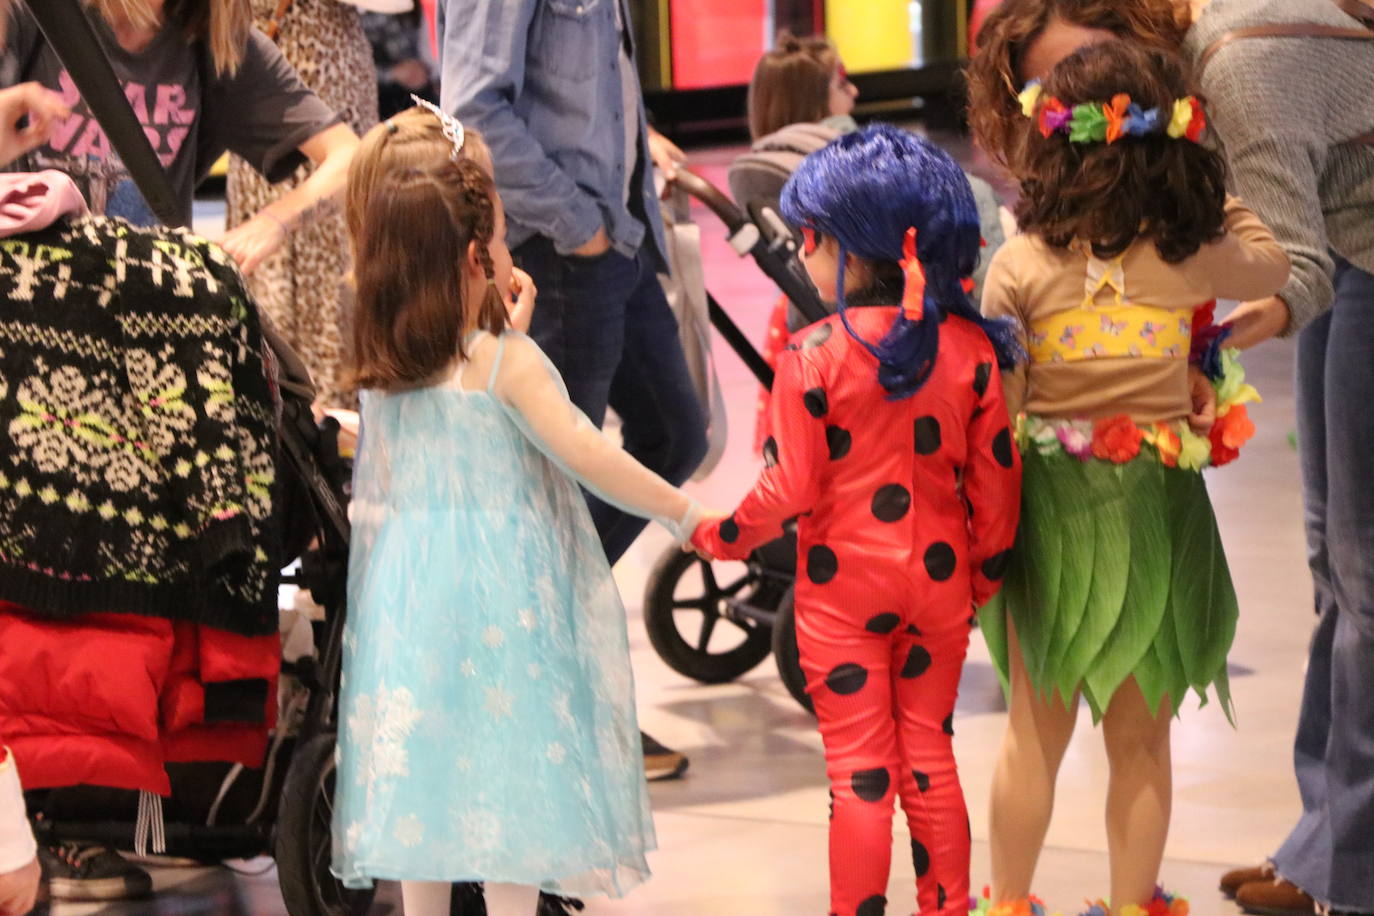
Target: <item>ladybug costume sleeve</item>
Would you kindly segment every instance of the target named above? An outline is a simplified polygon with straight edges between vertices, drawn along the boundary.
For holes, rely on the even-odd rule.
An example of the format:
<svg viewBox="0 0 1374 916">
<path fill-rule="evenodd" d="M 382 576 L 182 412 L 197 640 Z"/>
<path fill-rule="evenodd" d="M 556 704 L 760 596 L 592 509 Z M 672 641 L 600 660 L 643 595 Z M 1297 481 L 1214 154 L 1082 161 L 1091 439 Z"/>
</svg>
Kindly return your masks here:
<svg viewBox="0 0 1374 916">
<path fill-rule="evenodd" d="M 744 559 L 754 548 L 782 535 L 782 523 L 814 507 L 819 491 L 819 470 L 827 455 L 824 427 L 814 419 L 824 414 L 827 398 L 821 375 L 800 350 L 790 349 L 780 352 L 770 404 L 771 435 L 763 445 L 764 469 L 754 487 L 731 516 L 701 525 L 691 540 L 694 546 L 712 556 L 725 559 Z"/>
<path fill-rule="evenodd" d="M 968 428 L 969 452 L 964 471 L 963 485 L 969 508 L 970 561 L 974 602 L 981 607 L 997 593 L 1008 567 L 1020 514 L 1007 508 L 1020 506 L 1021 478 L 1021 461 L 1007 422 L 1008 414 L 999 373 L 994 370 L 982 375 L 982 366 L 990 367 L 996 363 L 982 363 L 976 384 L 983 387 L 978 406 Z"/>
</svg>

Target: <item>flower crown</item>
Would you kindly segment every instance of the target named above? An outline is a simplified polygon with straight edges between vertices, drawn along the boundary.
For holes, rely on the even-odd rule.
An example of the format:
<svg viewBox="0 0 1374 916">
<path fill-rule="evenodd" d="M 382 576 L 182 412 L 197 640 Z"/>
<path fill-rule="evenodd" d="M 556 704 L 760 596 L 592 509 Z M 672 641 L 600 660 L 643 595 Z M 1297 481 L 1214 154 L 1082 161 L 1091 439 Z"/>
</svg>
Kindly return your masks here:
<svg viewBox="0 0 1374 916">
<path fill-rule="evenodd" d="M 1022 112 L 1026 118 L 1038 118 L 1039 131 L 1046 139 L 1056 132 L 1067 134 L 1070 142 L 1077 143 L 1106 142 L 1110 145 L 1125 136 L 1139 137 L 1162 132 L 1172 139 L 1184 138 L 1198 143 L 1206 124 L 1205 114 L 1198 99 L 1191 95 L 1175 101 L 1166 123 L 1158 107 L 1143 109 L 1125 93 L 1116 94 L 1109 103 L 1089 102 L 1081 103 L 1070 108 L 1055 96 L 1044 97 L 1041 83 L 1037 80 L 1028 83 L 1018 96 Z"/>
</svg>

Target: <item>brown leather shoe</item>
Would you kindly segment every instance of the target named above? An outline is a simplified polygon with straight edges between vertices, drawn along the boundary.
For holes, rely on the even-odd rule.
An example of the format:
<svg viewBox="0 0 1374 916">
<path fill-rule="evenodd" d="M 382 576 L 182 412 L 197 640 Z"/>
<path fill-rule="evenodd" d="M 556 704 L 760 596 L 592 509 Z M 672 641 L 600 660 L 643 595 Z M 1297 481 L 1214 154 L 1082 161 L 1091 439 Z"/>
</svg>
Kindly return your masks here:
<svg viewBox="0 0 1374 916">
<path fill-rule="evenodd" d="M 1272 879 L 1247 883 L 1238 889 L 1235 900 L 1244 912 L 1264 916 L 1312 916 L 1316 911 L 1314 899 L 1292 883 L 1281 879 Z"/>
<path fill-rule="evenodd" d="M 1219 888 L 1228 899 L 1235 899 L 1238 890 L 1246 884 L 1267 880 L 1271 880 L 1274 876 L 1272 865 L 1266 864 L 1259 866 L 1235 869 L 1224 874 L 1220 880 Z"/>
</svg>

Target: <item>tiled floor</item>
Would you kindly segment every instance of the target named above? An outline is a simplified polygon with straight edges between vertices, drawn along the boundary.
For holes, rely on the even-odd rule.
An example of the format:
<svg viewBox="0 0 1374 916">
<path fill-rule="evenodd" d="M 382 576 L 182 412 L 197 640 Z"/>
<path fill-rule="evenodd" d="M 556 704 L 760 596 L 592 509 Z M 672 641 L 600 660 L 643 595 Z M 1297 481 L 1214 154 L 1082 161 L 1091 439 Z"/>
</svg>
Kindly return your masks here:
<svg viewBox="0 0 1374 916">
<path fill-rule="evenodd" d="M 647 574 L 668 539 L 651 531 L 616 570 L 630 609 L 632 650 L 643 727 L 663 741 L 690 754 L 693 766 L 685 780 L 651 787 L 661 850 L 651 857 L 655 878 L 622 901 L 590 903 L 589 914 L 655 914 L 659 916 L 820 914 L 826 909 L 826 789 L 818 737 L 809 718 L 785 693 L 769 660 L 734 684 L 707 687 L 682 679 L 657 660 L 639 621 L 639 600 Z M 1201 916 L 1236 912 L 1213 889 L 1222 867 L 1258 861 L 1275 847 L 1299 812 L 1289 759 L 1306 643 L 1313 620 L 1301 529 L 1296 456 L 1288 440 L 1293 424 L 1290 344 L 1275 342 L 1251 354 L 1247 365 L 1266 399 L 1251 412 L 1260 431 L 1239 464 L 1208 476 L 1244 611 L 1232 656 L 1239 727 L 1232 730 L 1216 707 L 1186 708 L 1174 731 L 1175 784 L 1174 819 L 1163 880 L 1192 897 L 1193 912 Z M 1061 774 L 1059 803 L 1040 870 L 1039 890 L 1053 909 L 1076 913 L 1084 897 L 1106 893 L 1105 833 L 1101 815 L 1107 773 L 1100 739 L 1085 713 Z M 239 865 L 255 877 L 218 870 L 157 870 L 160 895 L 150 903 L 105 907 L 59 907 L 57 914 L 181 914 L 273 916 L 284 913 L 269 860 Z M 974 825 L 974 886 L 987 880 L 987 786 L 1006 716 L 985 651 L 976 637 L 961 694 L 956 744 Z M 725 345 L 717 345 L 718 365 L 729 403 L 731 440 L 722 464 L 693 490 L 707 503 L 727 508 L 745 492 L 757 468 L 750 454 L 755 384 Z M 701 214 L 710 289 L 748 332 L 759 338 L 776 292 L 751 263 L 738 261 L 719 236 L 718 223 Z M 898 821 L 890 895 L 892 914 L 908 912 L 913 875 Z M 723 186 L 726 152 L 697 154 L 695 162 L 710 179 Z M 385 889 L 374 913 L 397 912 L 393 894 Z"/>
</svg>

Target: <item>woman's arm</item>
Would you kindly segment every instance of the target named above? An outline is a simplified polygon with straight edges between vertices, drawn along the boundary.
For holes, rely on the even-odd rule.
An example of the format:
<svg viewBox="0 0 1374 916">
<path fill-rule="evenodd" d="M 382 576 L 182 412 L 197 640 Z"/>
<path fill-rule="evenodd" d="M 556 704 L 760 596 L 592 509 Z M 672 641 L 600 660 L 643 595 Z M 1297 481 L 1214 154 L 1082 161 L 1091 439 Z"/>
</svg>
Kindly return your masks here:
<svg viewBox="0 0 1374 916">
<path fill-rule="evenodd" d="M 351 128 L 343 124 L 335 124 L 309 138 L 298 148 L 316 167 L 307 180 L 287 194 L 262 209 L 256 216 L 227 233 L 221 243 L 223 248 L 234 257 L 244 274 L 251 274 L 259 264 L 279 248 L 290 232 L 312 223 L 326 214 L 336 212 L 343 195 L 350 161 L 360 141 Z"/>
</svg>

